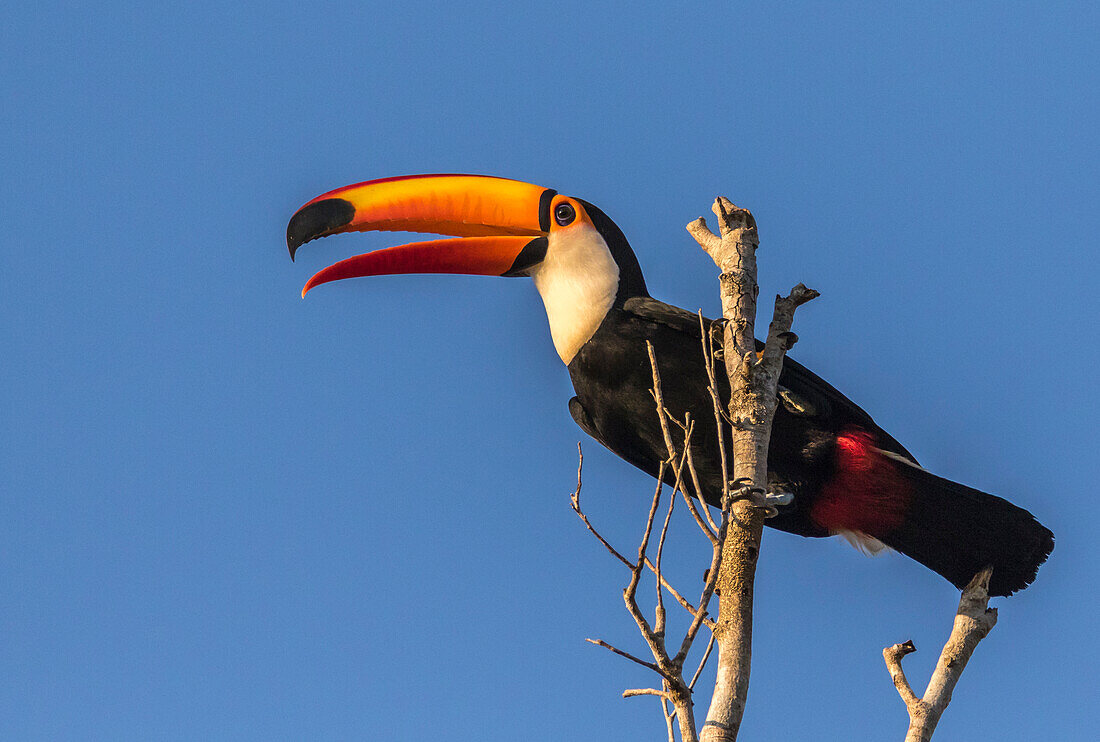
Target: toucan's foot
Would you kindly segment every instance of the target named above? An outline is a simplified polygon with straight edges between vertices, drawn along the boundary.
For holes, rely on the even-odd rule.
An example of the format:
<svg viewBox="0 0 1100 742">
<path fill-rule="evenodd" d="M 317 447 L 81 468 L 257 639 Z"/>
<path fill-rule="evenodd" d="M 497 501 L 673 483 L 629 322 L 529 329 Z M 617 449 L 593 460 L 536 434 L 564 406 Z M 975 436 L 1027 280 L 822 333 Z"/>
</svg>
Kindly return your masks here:
<svg viewBox="0 0 1100 742">
<path fill-rule="evenodd" d="M 792 502 L 794 497 L 792 493 L 778 491 L 774 492 L 753 486 L 747 477 L 730 482 L 730 491 L 731 501 L 744 500 L 750 501 L 752 505 L 765 511 L 765 518 L 772 518 L 779 514 L 779 507 L 788 505 Z"/>
</svg>

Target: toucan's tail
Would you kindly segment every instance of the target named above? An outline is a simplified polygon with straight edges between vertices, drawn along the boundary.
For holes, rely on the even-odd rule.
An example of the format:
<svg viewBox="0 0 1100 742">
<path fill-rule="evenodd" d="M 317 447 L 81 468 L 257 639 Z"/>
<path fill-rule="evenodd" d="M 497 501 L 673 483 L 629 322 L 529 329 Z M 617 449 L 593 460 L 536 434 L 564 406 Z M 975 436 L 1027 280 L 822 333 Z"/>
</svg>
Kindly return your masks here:
<svg viewBox="0 0 1100 742">
<path fill-rule="evenodd" d="M 889 546 L 925 565 L 962 589 L 979 570 L 991 565 L 993 569 L 989 595 L 1006 596 L 1029 585 L 1054 547 L 1053 533 L 1033 517 L 1031 513 L 1000 498 L 937 476 L 917 467 L 897 462 L 897 472 L 911 484 L 909 505 L 899 525 L 881 540 Z"/>
</svg>

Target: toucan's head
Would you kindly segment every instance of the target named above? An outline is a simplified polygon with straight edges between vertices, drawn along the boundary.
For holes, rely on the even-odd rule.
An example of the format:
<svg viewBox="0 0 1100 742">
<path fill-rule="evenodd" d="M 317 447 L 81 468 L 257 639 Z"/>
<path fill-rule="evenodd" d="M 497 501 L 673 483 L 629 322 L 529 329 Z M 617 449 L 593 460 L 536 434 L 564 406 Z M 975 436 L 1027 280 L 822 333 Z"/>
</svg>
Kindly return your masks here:
<svg viewBox="0 0 1100 742">
<path fill-rule="evenodd" d="M 330 191 L 308 202 L 294 214 L 287 228 L 287 242 L 292 259 L 300 245 L 322 236 L 353 231 L 408 231 L 450 235 L 454 238 L 413 243 L 374 251 L 342 260 L 315 274 L 303 288 L 303 295 L 320 284 L 351 277 L 412 273 L 445 273 L 532 277 L 544 301 L 556 349 L 566 364 L 595 332 L 609 309 L 631 297 L 648 295 L 636 258 L 619 228 L 593 204 L 531 184 L 494 177 L 470 175 L 418 175 L 369 181 Z"/>
</svg>

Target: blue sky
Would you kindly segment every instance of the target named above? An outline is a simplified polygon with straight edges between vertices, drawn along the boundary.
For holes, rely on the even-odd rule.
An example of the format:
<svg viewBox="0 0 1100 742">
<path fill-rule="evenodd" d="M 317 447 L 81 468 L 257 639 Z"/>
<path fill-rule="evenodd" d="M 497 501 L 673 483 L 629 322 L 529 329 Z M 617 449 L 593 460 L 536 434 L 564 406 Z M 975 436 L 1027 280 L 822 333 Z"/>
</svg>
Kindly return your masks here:
<svg viewBox="0 0 1100 742">
<path fill-rule="evenodd" d="M 641 651 L 619 594 L 627 579 L 569 512 L 580 432 L 568 416 L 569 378 L 553 351 L 539 297 L 527 280 L 420 276 L 341 282 L 298 297 L 312 271 L 351 254 L 395 243 L 393 235 L 347 235 L 304 248 L 296 265 L 285 254 L 284 225 L 297 207 L 318 193 L 359 180 L 418 172 L 480 172 L 536 182 L 599 204 L 630 236 L 655 297 L 717 314 L 715 269 L 682 229 L 720 193 L 753 210 L 761 226 L 762 296 L 804 281 L 824 294 L 796 317 L 797 357 L 857 400 L 933 470 L 1025 505 L 1057 533 L 1057 548 L 1032 588 L 999 604 L 1002 619 L 971 664 L 940 727 L 941 738 L 1084 739 L 1097 720 L 1087 669 L 1096 656 L 1090 595 L 1097 578 L 1096 342 L 1099 12 L 1085 3 L 789 3 L 779 4 L 427 3 L 189 3 L 173 9 L 121 3 L 13 5 L 0 28 L 0 210 L 5 230 L 0 262 L 0 738 L 17 740 L 582 739 L 660 738 L 655 701 L 617 697 L 650 677 L 582 640 L 592 635 Z M 754 676 L 744 738 L 900 738 L 906 717 L 881 662 L 881 647 L 912 637 L 920 651 L 906 662 L 922 686 L 949 628 L 957 593 L 942 579 L 896 554 L 869 561 L 842 543 L 768 533 L 761 557 Z M 587 439 L 585 507 L 624 549 L 636 538 L 652 485 Z M 695 591 L 706 551 L 684 522 L 673 540 L 679 581 Z"/>
</svg>

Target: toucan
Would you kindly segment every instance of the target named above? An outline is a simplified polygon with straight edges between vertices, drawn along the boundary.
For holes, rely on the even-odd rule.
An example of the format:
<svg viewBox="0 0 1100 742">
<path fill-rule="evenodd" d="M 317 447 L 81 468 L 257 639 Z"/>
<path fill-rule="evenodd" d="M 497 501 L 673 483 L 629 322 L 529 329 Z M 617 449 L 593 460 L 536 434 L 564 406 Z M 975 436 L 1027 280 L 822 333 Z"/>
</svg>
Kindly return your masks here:
<svg viewBox="0 0 1100 742">
<path fill-rule="evenodd" d="M 694 421 L 693 450 L 705 501 L 718 507 L 723 487 L 715 423 L 701 343 L 714 322 L 650 297 L 636 256 L 620 228 L 594 204 L 533 184 L 491 176 L 444 174 L 405 176 L 372 180 L 329 191 L 304 204 L 291 218 L 286 232 L 291 258 L 303 243 L 332 234 L 373 230 L 429 233 L 450 238 L 405 244 L 350 257 L 317 272 L 305 285 L 301 295 L 324 283 L 354 277 L 416 273 L 476 274 L 532 278 L 543 300 L 555 349 L 568 369 L 576 395 L 569 402 L 570 413 L 582 430 L 629 463 L 656 477 L 668 454 L 651 397 L 652 377 L 646 342 L 653 345 L 664 388 L 665 405 L 681 419 L 688 412 Z M 768 490 L 794 495 L 766 524 L 808 538 L 841 534 L 871 553 L 887 546 L 920 562 L 961 589 L 984 567 L 993 566 L 989 594 L 1006 596 L 1029 585 L 1054 547 L 1053 534 L 1027 511 L 999 497 L 938 477 L 920 466 L 914 456 L 845 395 L 790 357 L 784 361 L 768 458 Z M 719 394 L 728 401 L 728 381 L 718 373 Z M 665 478 L 671 485 L 675 473 L 665 468 Z"/>
</svg>

